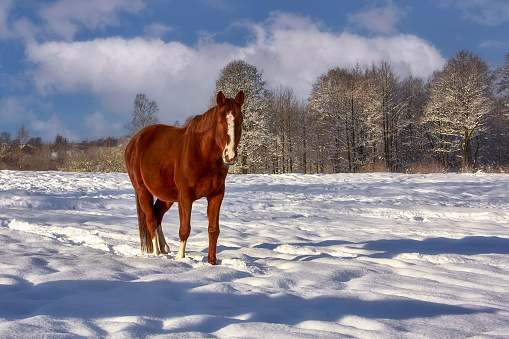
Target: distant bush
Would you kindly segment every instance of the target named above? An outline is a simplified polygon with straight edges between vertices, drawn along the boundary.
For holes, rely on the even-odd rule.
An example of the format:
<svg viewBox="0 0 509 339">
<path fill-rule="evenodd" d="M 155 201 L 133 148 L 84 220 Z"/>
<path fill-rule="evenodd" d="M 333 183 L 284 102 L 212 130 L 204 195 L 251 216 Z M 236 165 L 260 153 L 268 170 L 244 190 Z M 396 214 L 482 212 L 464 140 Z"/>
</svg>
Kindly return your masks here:
<svg viewBox="0 0 509 339">
<path fill-rule="evenodd" d="M 64 162 L 63 166 L 58 168 L 58 170 L 69 172 L 96 172 L 97 170 L 96 160 L 92 158 L 91 154 L 83 152 L 82 154 L 74 153 Z"/>
<path fill-rule="evenodd" d="M 406 169 L 406 173 L 410 174 L 423 173 L 421 174 L 438 173 L 444 173 L 448 171 L 448 169 L 444 167 L 441 163 L 434 159 L 430 158 L 426 158 L 411 165 Z"/>
<path fill-rule="evenodd" d="M 124 160 L 124 153 L 128 140 L 111 138 L 92 141 L 86 141 L 79 143 L 70 143 L 64 138 L 58 135 L 54 143 L 43 143 L 40 138 L 31 138 L 26 144 L 21 144 L 16 140 L 10 140 L 7 133 L 2 133 L 3 138 L 0 139 L 0 170 L 20 170 L 39 171 L 56 170 L 78 172 L 126 172 Z"/>
<path fill-rule="evenodd" d="M 391 171 L 384 160 L 380 159 L 373 162 L 366 163 L 360 166 L 357 171 L 359 173 L 364 173 L 383 172 L 391 172 Z"/>
<path fill-rule="evenodd" d="M 118 146 L 112 147 L 99 147 L 95 146 L 84 149 L 80 149 L 72 150 L 63 165 L 57 169 L 62 171 L 77 172 L 126 172 L 126 169 L 124 159 L 124 154 L 126 143 L 123 143 Z"/>
<path fill-rule="evenodd" d="M 509 168 L 507 167 L 502 166 L 498 165 L 490 165 L 486 166 L 483 166 L 480 170 L 481 172 L 488 173 L 494 173 L 505 174 L 509 173 Z"/>
</svg>

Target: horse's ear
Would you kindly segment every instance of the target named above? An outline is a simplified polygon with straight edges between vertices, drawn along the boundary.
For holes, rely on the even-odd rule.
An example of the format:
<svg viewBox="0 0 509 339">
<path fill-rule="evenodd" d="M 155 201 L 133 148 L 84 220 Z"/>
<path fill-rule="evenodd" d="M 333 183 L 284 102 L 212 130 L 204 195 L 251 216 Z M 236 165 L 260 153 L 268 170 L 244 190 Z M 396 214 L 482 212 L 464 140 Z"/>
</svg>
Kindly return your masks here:
<svg viewBox="0 0 509 339">
<path fill-rule="evenodd" d="M 239 91 L 235 99 L 236 102 L 241 106 L 243 105 L 244 101 L 244 95 L 243 91 Z"/>
<path fill-rule="evenodd" d="M 222 91 L 219 91 L 217 95 L 217 105 L 219 106 L 223 106 L 224 104 L 225 106 L 226 100 L 225 96 Z"/>
</svg>

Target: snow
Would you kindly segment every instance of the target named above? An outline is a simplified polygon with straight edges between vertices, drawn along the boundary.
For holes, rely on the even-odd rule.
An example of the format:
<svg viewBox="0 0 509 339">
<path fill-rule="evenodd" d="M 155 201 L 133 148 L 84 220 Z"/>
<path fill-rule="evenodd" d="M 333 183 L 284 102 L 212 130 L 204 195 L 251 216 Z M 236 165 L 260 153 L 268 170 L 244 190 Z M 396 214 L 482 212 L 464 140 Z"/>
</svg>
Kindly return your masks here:
<svg viewBox="0 0 509 339">
<path fill-rule="evenodd" d="M 156 257 L 140 254 L 134 192 L 126 174 L 116 174 L 0 171 L 0 338 L 29 337 L 99 337 L 132 338 L 150 337 L 333 338 L 343 337 L 386 338 L 506 337 L 509 329 L 509 176 L 500 174 L 451 174 L 407 175 L 386 173 L 319 175 L 229 175 L 221 213 L 221 233 L 218 244 L 218 266 L 206 263 L 208 241 L 206 211 L 206 200 L 197 201 L 193 207 L 192 228 L 185 259 L 176 260 L 178 245 L 178 214 L 175 205 L 166 216 L 162 225 L 172 253 Z"/>
</svg>

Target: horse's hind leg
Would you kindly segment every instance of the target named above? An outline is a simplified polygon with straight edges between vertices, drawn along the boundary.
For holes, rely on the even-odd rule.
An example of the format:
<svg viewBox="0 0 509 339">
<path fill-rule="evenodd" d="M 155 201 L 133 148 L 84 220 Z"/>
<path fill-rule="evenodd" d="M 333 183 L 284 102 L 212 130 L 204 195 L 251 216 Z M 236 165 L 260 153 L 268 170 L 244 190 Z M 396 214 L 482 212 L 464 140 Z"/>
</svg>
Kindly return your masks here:
<svg viewBox="0 0 509 339">
<path fill-rule="evenodd" d="M 152 251 L 154 255 L 160 255 L 159 244 L 159 232 L 157 232 L 157 221 L 154 209 L 153 196 L 147 191 L 141 190 L 143 191 L 137 192 L 137 197 L 139 206 L 142 211 L 138 211 L 138 213 L 143 212 L 145 219 L 143 224 L 143 216 L 140 216 L 139 222 L 140 230 L 140 236 L 142 244 L 142 251 L 144 248 L 148 252 Z"/>
<path fill-rule="evenodd" d="M 169 247 L 167 243 L 163 234 L 162 227 L 161 225 L 164 214 L 169 210 L 173 203 L 169 202 L 162 201 L 158 199 L 154 206 L 154 210 L 157 222 L 157 232 L 159 243 L 161 253 L 168 254 L 169 252 Z"/>
</svg>

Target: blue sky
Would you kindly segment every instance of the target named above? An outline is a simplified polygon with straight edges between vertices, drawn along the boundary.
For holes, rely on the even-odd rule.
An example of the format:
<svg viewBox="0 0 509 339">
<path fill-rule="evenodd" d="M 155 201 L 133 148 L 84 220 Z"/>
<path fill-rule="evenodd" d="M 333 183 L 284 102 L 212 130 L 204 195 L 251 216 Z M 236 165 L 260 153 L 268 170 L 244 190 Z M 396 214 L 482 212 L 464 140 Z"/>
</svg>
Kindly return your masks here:
<svg viewBox="0 0 509 339">
<path fill-rule="evenodd" d="M 503 65 L 505 55 L 509 52 L 509 0 L 384 0 L 378 1 L 286 0 L 229 1 L 225 0 L 49 0 L 39 1 L 0 0 L 0 132 L 6 131 L 14 135 L 23 123 L 33 137 L 38 136 L 51 142 L 58 133 L 74 141 L 124 135 L 123 125 L 129 121 L 135 95 L 141 92 L 158 103 L 160 120 L 168 124 L 205 111 L 214 89 L 219 71 L 233 59 L 242 59 L 258 68 L 269 86 L 289 85 L 301 99 L 306 99 L 316 78 L 331 68 L 368 64 L 382 60 L 389 61 L 401 77 L 412 75 L 426 78 L 462 49 L 467 49 L 481 56 L 493 68 Z"/>
</svg>

